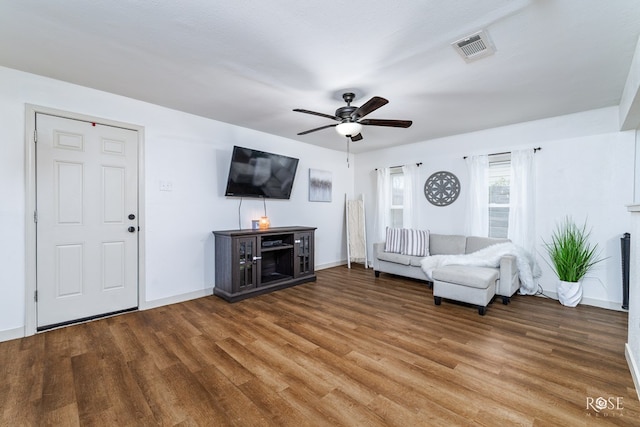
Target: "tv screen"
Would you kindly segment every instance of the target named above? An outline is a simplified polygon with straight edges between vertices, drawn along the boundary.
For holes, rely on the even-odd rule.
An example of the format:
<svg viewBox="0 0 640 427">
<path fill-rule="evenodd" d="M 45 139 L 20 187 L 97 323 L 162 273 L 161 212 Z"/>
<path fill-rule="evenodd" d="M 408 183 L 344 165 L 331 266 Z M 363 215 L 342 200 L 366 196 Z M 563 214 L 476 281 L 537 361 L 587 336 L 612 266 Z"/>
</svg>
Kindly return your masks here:
<svg viewBox="0 0 640 427">
<path fill-rule="evenodd" d="M 289 199 L 299 159 L 242 147 L 234 146 L 230 166 L 225 196 L 246 197 L 258 197 L 282 199 Z"/>
</svg>

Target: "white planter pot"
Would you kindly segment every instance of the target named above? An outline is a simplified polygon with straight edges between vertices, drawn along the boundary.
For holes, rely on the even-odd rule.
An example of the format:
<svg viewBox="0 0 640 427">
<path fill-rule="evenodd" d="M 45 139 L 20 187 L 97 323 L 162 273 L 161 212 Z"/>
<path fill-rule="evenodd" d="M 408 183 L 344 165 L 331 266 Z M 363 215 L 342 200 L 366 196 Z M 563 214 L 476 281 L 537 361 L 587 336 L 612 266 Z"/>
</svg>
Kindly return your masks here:
<svg viewBox="0 0 640 427">
<path fill-rule="evenodd" d="M 573 307 L 577 306 L 580 302 L 583 294 L 582 285 L 581 281 L 575 282 L 571 282 L 559 281 L 557 288 L 557 293 L 559 301 L 563 306 Z"/>
</svg>

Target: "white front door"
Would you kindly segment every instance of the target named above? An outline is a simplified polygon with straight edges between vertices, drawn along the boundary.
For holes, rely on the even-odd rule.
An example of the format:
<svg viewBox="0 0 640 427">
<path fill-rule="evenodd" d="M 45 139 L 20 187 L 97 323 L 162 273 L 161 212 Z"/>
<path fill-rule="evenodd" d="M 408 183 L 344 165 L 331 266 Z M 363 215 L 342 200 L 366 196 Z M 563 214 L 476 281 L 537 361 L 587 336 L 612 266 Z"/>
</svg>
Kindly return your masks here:
<svg viewBox="0 0 640 427">
<path fill-rule="evenodd" d="M 38 329 L 138 307 L 138 131 L 39 113 L 36 117 L 36 285 L 37 295 L 36 312 Z"/>
</svg>

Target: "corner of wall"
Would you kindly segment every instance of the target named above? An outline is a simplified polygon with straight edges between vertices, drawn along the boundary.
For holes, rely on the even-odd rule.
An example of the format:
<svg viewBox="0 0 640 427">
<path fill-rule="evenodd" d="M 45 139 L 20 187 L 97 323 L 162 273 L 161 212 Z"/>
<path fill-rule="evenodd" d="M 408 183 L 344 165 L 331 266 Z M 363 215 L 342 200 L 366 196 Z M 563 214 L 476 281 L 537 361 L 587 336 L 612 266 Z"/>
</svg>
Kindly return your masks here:
<svg viewBox="0 0 640 427">
<path fill-rule="evenodd" d="M 630 130 L 640 127 L 640 38 L 639 38 L 631 64 L 619 106 L 619 110 L 620 130 Z"/>
</svg>

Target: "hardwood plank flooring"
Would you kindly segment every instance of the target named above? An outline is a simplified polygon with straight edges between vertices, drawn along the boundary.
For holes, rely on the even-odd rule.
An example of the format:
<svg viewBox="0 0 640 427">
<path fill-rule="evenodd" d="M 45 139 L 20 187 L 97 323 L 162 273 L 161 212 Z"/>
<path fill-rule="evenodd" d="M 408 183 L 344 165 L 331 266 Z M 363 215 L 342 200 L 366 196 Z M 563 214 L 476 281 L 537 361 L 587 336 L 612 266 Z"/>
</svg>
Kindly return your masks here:
<svg viewBox="0 0 640 427">
<path fill-rule="evenodd" d="M 0 426 L 112 426 L 162 425 L 167 426 L 341 426 L 522 425 L 527 426 L 640 425 L 640 405 L 623 352 L 627 336 L 627 313 L 582 306 L 568 309 L 549 299 L 516 295 L 508 306 L 496 300 L 482 317 L 471 307 L 447 301 L 435 307 L 431 290 L 424 283 L 384 274 L 375 279 L 373 271 L 357 265 L 352 269 L 340 267 L 319 271 L 317 281 L 231 304 L 213 296 L 145 311 L 130 313 L 41 333 L 31 337 L 0 343 Z M 600 408 L 595 404 L 598 398 L 617 400 L 618 408 Z"/>
</svg>

